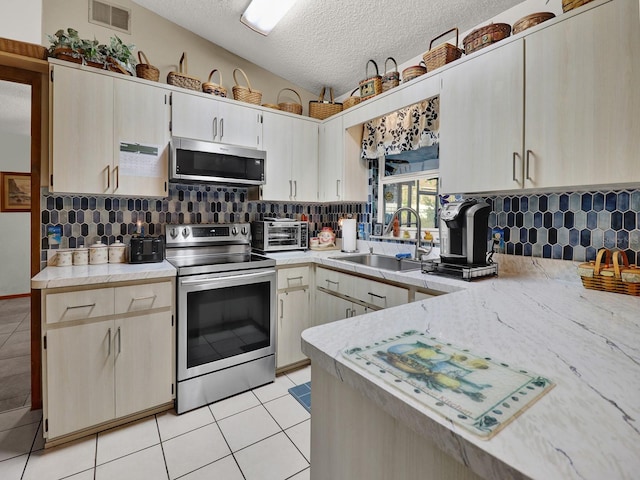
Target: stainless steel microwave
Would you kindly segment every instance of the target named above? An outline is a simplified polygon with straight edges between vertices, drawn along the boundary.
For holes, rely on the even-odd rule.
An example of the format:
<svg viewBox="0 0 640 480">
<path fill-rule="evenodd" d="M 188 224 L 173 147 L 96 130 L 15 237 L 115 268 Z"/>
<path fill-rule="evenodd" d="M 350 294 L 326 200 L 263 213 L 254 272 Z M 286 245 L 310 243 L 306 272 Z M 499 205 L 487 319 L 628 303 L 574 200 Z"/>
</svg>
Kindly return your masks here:
<svg viewBox="0 0 640 480">
<path fill-rule="evenodd" d="M 308 246 L 308 223 L 300 221 L 280 220 L 271 220 L 265 219 L 265 221 L 255 221 L 251 223 L 251 237 L 252 247 L 257 250 L 263 252 L 272 252 L 290 250 L 307 250 Z"/>
<path fill-rule="evenodd" d="M 266 152 L 255 149 L 178 137 L 173 137 L 171 143 L 170 169 L 169 176 L 170 181 L 185 182 L 204 182 L 245 185 L 261 185 L 265 183 L 265 170 Z"/>
</svg>

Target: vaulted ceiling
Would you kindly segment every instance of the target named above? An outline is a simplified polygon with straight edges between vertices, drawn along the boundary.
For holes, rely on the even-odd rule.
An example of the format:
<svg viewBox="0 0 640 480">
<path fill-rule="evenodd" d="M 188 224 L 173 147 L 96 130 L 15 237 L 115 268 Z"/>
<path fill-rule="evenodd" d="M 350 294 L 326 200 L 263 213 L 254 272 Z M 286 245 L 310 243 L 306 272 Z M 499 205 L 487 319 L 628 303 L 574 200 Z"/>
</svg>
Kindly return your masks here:
<svg viewBox="0 0 640 480">
<path fill-rule="evenodd" d="M 430 40 L 453 27 L 458 27 L 461 33 L 467 31 L 517 4 L 523 0 L 379 0 L 357 1 L 333 0 L 299 0 L 269 35 L 265 37 L 249 29 L 239 21 L 250 0 L 133 0 L 138 4 L 247 60 L 312 92 L 319 91 L 323 85 L 331 86 L 338 95 L 354 89 L 360 80 L 366 78 L 366 66 L 368 59 L 376 60 L 382 75 L 386 57 L 393 57 L 400 65 L 428 50 Z M 370 66 L 369 75 L 375 70 Z"/>
</svg>

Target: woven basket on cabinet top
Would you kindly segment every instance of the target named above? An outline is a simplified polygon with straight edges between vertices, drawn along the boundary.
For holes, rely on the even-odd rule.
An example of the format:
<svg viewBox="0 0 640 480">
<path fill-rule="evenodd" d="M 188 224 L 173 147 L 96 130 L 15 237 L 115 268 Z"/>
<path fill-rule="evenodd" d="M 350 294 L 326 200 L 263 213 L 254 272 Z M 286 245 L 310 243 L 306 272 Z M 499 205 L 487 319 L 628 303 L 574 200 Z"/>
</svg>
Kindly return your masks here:
<svg viewBox="0 0 640 480">
<path fill-rule="evenodd" d="M 378 66 L 374 60 L 370 59 L 366 65 L 366 73 L 367 78 L 359 82 L 361 102 L 367 99 L 382 93 L 382 78 L 379 74 Z M 376 75 L 369 77 L 368 70 L 368 66 L 371 62 L 375 68 Z"/>
<path fill-rule="evenodd" d="M 430 72 L 445 65 L 450 62 L 456 60 L 461 57 L 463 50 L 457 47 L 459 40 L 459 32 L 457 26 L 432 39 L 429 46 L 429 50 L 423 55 L 423 59 L 428 71 Z M 432 48 L 434 41 L 448 34 L 455 32 L 456 36 L 455 45 L 448 43 L 441 44 L 434 48 Z"/>
<path fill-rule="evenodd" d="M 421 61 L 420 64 L 408 67 L 403 70 L 402 74 L 402 78 L 403 84 L 415 78 L 427 73 L 427 68 L 423 61 Z"/>
<path fill-rule="evenodd" d="M 593 0 L 563 0 L 562 2 L 563 12 L 567 12 L 578 7 L 579 7 L 592 1 Z"/>
<path fill-rule="evenodd" d="M 301 98 L 297 91 L 293 89 L 289 88 L 284 88 L 279 91 L 277 98 L 277 105 L 280 110 L 300 115 L 303 109 L 301 102 Z M 289 91 L 294 93 L 297 97 L 299 101 L 298 103 L 292 102 L 280 102 L 280 94 L 285 91 Z"/>
<path fill-rule="evenodd" d="M 347 109 L 360 103 L 361 100 L 359 96 L 354 96 L 354 93 L 359 90 L 359 87 L 356 87 L 351 93 L 349 97 L 346 98 L 343 102 L 343 111 Z"/>
<path fill-rule="evenodd" d="M 465 52 L 467 55 L 490 45 L 508 37 L 511 32 L 511 25 L 504 23 L 493 23 L 486 26 L 476 29 L 466 36 L 463 41 Z"/>
<path fill-rule="evenodd" d="M 538 12 L 526 16 L 520 19 L 513 24 L 512 33 L 514 35 L 518 33 L 541 23 L 547 20 L 554 18 L 556 16 L 551 12 Z"/>
<path fill-rule="evenodd" d="M 400 81 L 400 75 L 397 69 L 397 63 L 393 57 L 388 57 L 385 61 L 385 72 L 382 77 L 382 91 L 385 92 L 399 85 Z M 392 72 L 387 72 L 387 63 L 390 59 L 394 63 L 395 68 Z"/>
<path fill-rule="evenodd" d="M 157 82 L 159 79 L 159 69 L 149 63 L 148 59 L 144 53 L 139 50 L 138 55 L 139 62 L 135 68 L 137 77 Z"/>
<path fill-rule="evenodd" d="M 227 97 L 227 89 L 222 86 L 222 76 L 220 71 L 214 68 L 210 73 L 207 82 L 202 83 L 202 91 L 213 95 L 223 97 Z M 219 77 L 219 84 L 214 83 L 211 81 L 212 77 L 215 72 L 217 72 Z"/>
<path fill-rule="evenodd" d="M 333 92 L 332 88 L 329 87 L 330 101 L 324 101 L 325 87 L 323 87 L 317 101 L 309 101 L 309 115 L 310 117 L 322 120 L 327 118 L 342 111 L 343 107 L 342 103 L 338 103 L 334 102 Z"/>
<path fill-rule="evenodd" d="M 187 61 L 186 52 L 183 52 L 179 64 L 179 71 L 173 71 L 168 73 L 167 80 L 167 84 L 176 86 L 187 89 L 200 91 L 202 83 L 200 80 L 187 74 Z"/>
<path fill-rule="evenodd" d="M 244 71 L 240 68 L 236 68 L 233 72 L 233 76 L 235 84 L 232 88 L 233 96 L 234 99 L 240 101 L 253 104 L 260 105 L 262 97 L 262 92 L 258 90 L 252 89 L 251 85 Z M 243 86 L 239 85 L 235 74 L 239 71 L 242 74 L 248 86 Z"/>
</svg>

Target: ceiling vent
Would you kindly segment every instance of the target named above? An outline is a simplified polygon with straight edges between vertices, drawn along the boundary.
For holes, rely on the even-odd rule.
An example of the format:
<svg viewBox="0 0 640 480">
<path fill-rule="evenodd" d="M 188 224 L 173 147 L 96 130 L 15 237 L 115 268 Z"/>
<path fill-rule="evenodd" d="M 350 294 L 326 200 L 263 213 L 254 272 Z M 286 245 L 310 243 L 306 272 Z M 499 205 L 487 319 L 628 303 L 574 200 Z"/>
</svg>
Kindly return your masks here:
<svg viewBox="0 0 640 480">
<path fill-rule="evenodd" d="M 117 5 L 115 5 L 103 0 L 89 0 L 89 22 L 131 34 L 130 22 L 131 10 Z"/>
</svg>

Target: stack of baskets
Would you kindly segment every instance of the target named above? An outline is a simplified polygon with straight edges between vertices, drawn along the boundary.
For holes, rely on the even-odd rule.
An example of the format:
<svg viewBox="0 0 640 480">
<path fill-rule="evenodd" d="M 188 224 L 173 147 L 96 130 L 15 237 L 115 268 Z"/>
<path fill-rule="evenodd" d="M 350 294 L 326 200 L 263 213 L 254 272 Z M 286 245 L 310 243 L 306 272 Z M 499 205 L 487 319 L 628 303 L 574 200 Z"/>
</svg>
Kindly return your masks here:
<svg viewBox="0 0 640 480">
<path fill-rule="evenodd" d="M 578 273 L 581 278 L 584 287 L 588 289 L 598 290 L 608 292 L 626 294 L 636 296 L 640 296 L 640 268 L 634 265 L 629 265 L 628 260 L 624 251 L 618 250 L 611 251 L 603 248 L 598 253 L 595 262 L 589 262 L 578 265 Z"/>
<path fill-rule="evenodd" d="M 464 52 L 468 55 L 476 51 L 493 44 L 509 36 L 511 32 L 511 25 L 504 23 L 493 23 L 491 24 L 474 30 L 464 38 L 463 42 L 464 46 Z"/>
<path fill-rule="evenodd" d="M 423 59 L 426 66 L 426 70 L 430 72 L 441 67 L 450 62 L 456 60 L 461 57 L 463 50 L 457 47 L 459 39 L 459 32 L 457 26 L 432 39 L 429 45 L 429 50 L 423 55 Z M 455 45 L 448 43 L 444 43 L 434 48 L 432 48 L 434 41 L 448 34 L 455 32 L 456 36 Z"/>
<path fill-rule="evenodd" d="M 200 80 L 187 74 L 187 61 L 186 52 L 183 52 L 179 64 L 179 70 L 170 72 L 167 77 L 167 84 L 176 86 L 187 89 L 200 91 L 202 83 Z"/>
<path fill-rule="evenodd" d="M 252 89 L 251 85 L 244 71 L 240 68 L 236 68 L 233 72 L 233 76 L 235 84 L 232 88 L 233 96 L 234 99 L 240 101 L 252 104 L 260 105 L 262 97 L 262 92 L 258 90 Z M 247 84 L 247 87 L 239 85 L 236 76 L 236 72 L 240 72 L 243 76 Z"/>
</svg>

